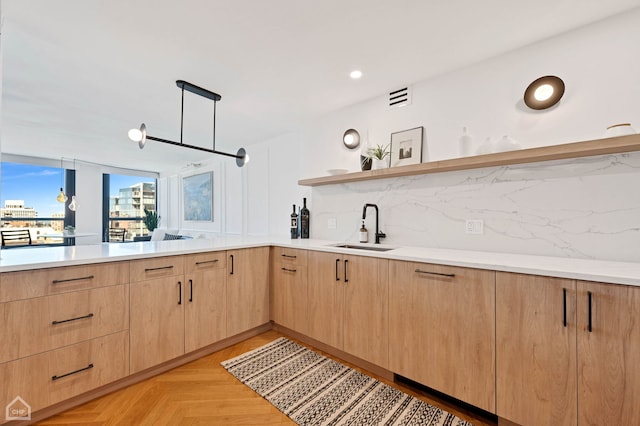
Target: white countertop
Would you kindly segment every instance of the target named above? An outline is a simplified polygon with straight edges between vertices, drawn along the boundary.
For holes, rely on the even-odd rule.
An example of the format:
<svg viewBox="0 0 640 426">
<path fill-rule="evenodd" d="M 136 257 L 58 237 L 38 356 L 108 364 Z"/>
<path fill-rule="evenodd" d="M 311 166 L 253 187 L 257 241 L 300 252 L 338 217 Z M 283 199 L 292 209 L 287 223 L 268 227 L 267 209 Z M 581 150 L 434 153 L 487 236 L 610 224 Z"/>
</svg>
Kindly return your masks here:
<svg viewBox="0 0 640 426">
<path fill-rule="evenodd" d="M 640 286 L 640 263 L 620 262 L 513 254 L 417 247 L 399 247 L 389 251 L 382 252 L 333 247 L 340 242 L 313 239 L 297 240 L 268 237 L 240 237 L 231 236 L 213 239 L 196 239 L 148 242 L 119 243 L 58 247 L 7 249 L 0 251 L 0 272 L 18 271 L 54 267 L 127 260 L 194 253 L 209 251 L 225 250 L 274 245 L 302 249 L 332 252 L 408 261 L 422 262 L 538 275 Z"/>
</svg>

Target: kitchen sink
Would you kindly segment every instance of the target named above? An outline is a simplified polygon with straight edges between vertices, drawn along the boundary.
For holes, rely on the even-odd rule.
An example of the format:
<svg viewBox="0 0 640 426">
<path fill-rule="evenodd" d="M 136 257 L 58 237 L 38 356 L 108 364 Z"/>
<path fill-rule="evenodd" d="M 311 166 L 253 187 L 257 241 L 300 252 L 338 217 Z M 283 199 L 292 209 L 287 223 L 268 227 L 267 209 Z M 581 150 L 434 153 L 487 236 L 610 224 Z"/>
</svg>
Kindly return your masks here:
<svg viewBox="0 0 640 426">
<path fill-rule="evenodd" d="M 383 247 L 371 245 L 358 245 L 345 243 L 343 244 L 337 244 L 331 245 L 331 246 L 339 248 L 343 248 L 363 250 L 371 251 L 384 252 L 396 249 L 392 247 Z"/>
</svg>

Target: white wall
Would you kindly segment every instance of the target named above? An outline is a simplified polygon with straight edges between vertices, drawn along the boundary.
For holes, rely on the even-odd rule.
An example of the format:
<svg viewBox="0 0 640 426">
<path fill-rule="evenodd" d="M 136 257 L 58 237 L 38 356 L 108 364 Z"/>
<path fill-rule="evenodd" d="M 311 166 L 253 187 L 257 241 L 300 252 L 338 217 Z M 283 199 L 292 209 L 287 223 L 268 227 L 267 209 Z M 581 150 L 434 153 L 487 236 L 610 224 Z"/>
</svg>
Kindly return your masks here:
<svg viewBox="0 0 640 426">
<path fill-rule="evenodd" d="M 341 143 L 342 132 L 351 127 L 358 129 L 370 143 L 388 143 L 391 133 L 419 126 L 425 127 L 424 159 L 435 160 L 456 157 L 462 126 L 468 126 L 478 146 L 486 137 L 512 136 L 525 148 L 600 138 L 608 125 L 630 121 L 640 131 L 640 57 L 637 42 L 640 38 L 640 9 L 527 47 L 434 79 L 414 84 L 413 105 L 392 111 L 385 106 L 386 95 L 330 114 L 311 123 L 304 123 L 292 134 L 266 142 L 259 149 L 269 153 L 268 173 L 249 180 L 247 197 L 268 201 L 270 220 L 252 216 L 247 227 L 269 225 L 269 233 L 278 234 L 286 227 L 292 203 L 310 191 L 312 237 L 338 240 L 355 239 L 363 204 L 372 201 L 381 207 L 381 221 L 389 243 L 574 257 L 640 261 L 640 192 L 635 188 L 640 179 L 640 154 L 618 155 L 570 161 L 496 168 L 329 186 L 293 189 L 291 185 L 301 178 L 323 176 L 327 169 L 340 168 L 359 170 L 359 152 L 346 150 Z M 535 78 L 549 74 L 560 76 L 566 83 L 566 93 L 558 107 L 541 112 L 525 109 L 521 100 L 525 87 Z M 282 150 L 299 151 L 299 166 L 283 167 L 274 153 Z M 483 219 L 485 224 L 484 236 L 464 234 L 464 219 Z M 331 218 L 337 219 L 337 229 L 329 230 L 326 221 Z M 372 218 L 367 220 L 369 229 L 374 227 Z"/>
<path fill-rule="evenodd" d="M 227 188 L 225 217 L 241 218 L 240 233 L 287 236 L 292 203 L 299 205 L 306 196 L 311 212 L 311 237 L 335 240 L 356 240 L 363 203 L 372 202 L 380 205 L 381 223 L 389 244 L 495 251 L 584 258 L 640 261 L 640 193 L 635 187 L 640 180 L 640 153 L 466 171 L 309 188 L 296 185 L 299 179 L 326 175 L 328 169 L 342 168 L 359 171 L 359 150 L 350 151 L 341 144 L 342 133 L 349 128 L 358 128 L 367 144 L 388 144 L 391 133 L 419 126 L 425 126 L 423 162 L 458 157 L 458 140 L 465 125 L 475 137 L 474 149 L 488 137 L 496 139 L 508 134 L 526 148 L 600 138 L 611 123 L 632 122 L 640 131 L 640 82 L 640 56 L 636 44 L 640 37 L 640 13 L 638 9 L 439 77 L 413 84 L 413 105 L 392 111 L 386 107 L 386 95 L 337 111 L 308 123 L 297 123 L 293 132 L 247 148 L 252 160 L 241 172 L 242 184 Z M 545 111 L 532 111 L 523 106 L 522 96 L 527 85 L 539 76 L 558 75 L 566 82 L 566 94 L 558 106 Z M 180 170 L 167 173 L 169 217 L 179 217 Z M 482 219 L 485 227 L 484 235 L 469 235 L 464 232 L 465 219 Z M 373 211 L 369 212 L 367 225 L 373 234 Z M 335 219 L 338 228 L 328 230 L 328 220 Z"/>
<path fill-rule="evenodd" d="M 160 227 L 189 231 L 193 234 L 199 232 L 217 234 L 243 234 L 243 214 L 244 191 L 247 170 L 237 168 L 234 161 L 218 156 L 212 156 L 196 165 L 183 165 L 174 170 L 167 171 L 160 174 L 158 194 L 159 198 L 159 210 L 161 218 Z M 182 207 L 183 191 L 183 178 L 204 173 L 213 173 L 213 221 L 185 221 Z"/>
<path fill-rule="evenodd" d="M 439 77 L 414 84 L 413 102 L 411 106 L 394 110 L 387 109 L 385 95 L 367 102 L 338 111 L 322 118 L 300 130 L 302 178 L 326 175 L 326 169 L 341 168 L 358 169 L 358 152 L 346 150 L 340 143 L 342 134 L 349 126 L 368 134 L 370 143 L 388 144 L 391 133 L 420 126 L 425 128 L 425 150 L 429 161 L 457 157 L 457 142 L 464 126 L 468 126 L 477 146 L 487 137 L 499 138 L 507 134 L 518 140 L 523 147 L 533 147 L 600 138 L 608 125 L 624 122 L 636 123 L 636 129 L 640 131 L 640 110 L 637 106 L 640 95 L 640 52 L 636 45 L 640 37 L 640 8 L 631 13 L 618 16 Z M 555 109 L 544 111 L 534 111 L 522 106 L 522 96 L 527 85 L 537 77 L 550 74 L 560 76 L 566 83 L 566 94 Z"/>
</svg>

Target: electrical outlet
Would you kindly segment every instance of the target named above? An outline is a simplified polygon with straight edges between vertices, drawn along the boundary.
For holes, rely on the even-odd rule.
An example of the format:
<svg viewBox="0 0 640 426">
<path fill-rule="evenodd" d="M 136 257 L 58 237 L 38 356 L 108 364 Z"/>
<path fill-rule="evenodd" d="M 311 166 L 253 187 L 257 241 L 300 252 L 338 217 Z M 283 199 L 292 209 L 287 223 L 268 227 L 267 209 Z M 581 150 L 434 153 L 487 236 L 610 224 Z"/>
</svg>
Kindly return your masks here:
<svg viewBox="0 0 640 426">
<path fill-rule="evenodd" d="M 337 219 L 335 218 L 329 218 L 327 222 L 327 225 L 328 229 L 336 229 L 337 227 Z"/>
<path fill-rule="evenodd" d="M 477 219 L 473 220 L 466 220 L 465 223 L 465 230 L 466 234 L 479 234 L 477 235 L 483 234 L 484 229 L 483 220 Z"/>
</svg>

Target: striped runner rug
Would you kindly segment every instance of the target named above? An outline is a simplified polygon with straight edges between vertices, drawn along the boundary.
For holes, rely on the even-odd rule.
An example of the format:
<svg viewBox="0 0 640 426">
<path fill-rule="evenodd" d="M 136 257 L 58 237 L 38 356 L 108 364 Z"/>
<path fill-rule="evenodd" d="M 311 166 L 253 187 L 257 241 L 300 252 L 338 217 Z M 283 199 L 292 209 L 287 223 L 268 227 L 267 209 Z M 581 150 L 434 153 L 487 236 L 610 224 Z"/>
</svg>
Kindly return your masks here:
<svg viewBox="0 0 640 426">
<path fill-rule="evenodd" d="M 303 425 L 379 425 L 471 426 L 471 424 L 445 411 L 424 402 L 285 338 L 281 337 L 268 344 L 229 360 L 222 362 L 222 366 L 243 383 L 255 391 L 298 424 Z"/>
</svg>

